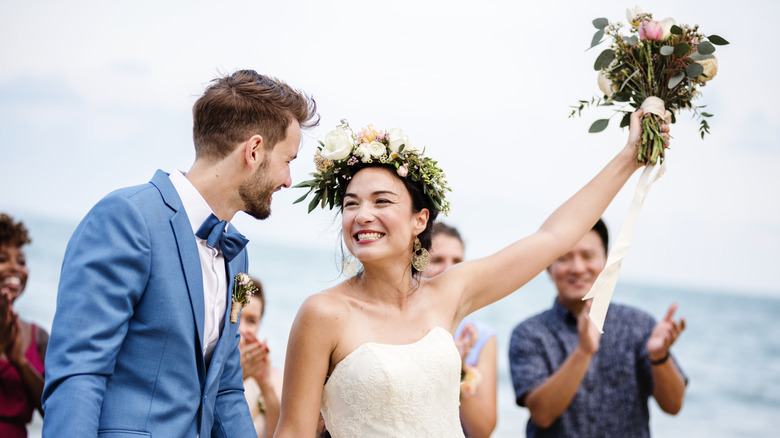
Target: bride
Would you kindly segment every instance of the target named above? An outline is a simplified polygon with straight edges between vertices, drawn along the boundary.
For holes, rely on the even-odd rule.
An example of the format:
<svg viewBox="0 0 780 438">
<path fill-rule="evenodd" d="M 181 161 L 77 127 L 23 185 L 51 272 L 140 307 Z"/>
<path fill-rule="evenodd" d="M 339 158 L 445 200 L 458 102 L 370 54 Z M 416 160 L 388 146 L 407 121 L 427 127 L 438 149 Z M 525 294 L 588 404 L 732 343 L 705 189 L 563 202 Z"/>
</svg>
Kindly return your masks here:
<svg viewBox="0 0 780 438">
<path fill-rule="evenodd" d="M 348 250 L 362 265 L 360 272 L 336 286 L 307 298 L 300 308 L 291 329 L 285 365 L 281 415 L 276 437 L 315 436 L 320 412 L 332 437 L 463 437 L 458 411 L 461 361 L 452 336 L 460 321 L 467 315 L 510 294 L 536 276 L 588 232 L 629 177 L 642 165 L 636 163 L 636 147 L 641 135 L 641 109 L 632 115 L 627 145 L 599 174 L 554 212 L 536 232 L 487 257 L 461 263 L 428 280 L 419 275 L 426 267 L 432 227 L 438 213 L 448 209 L 446 180 L 437 163 L 413 148 L 399 128 L 384 133 L 370 126 L 355 135 L 345 122 L 326 136 L 323 146 L 315 153 L 316 178 L 298 185 L 309 188 L 314 195 L 309 212 L 319 204 L 341 209 L 343 240 Z M 661 127 L 668 141 L 668 124 Z"/>
</svg>

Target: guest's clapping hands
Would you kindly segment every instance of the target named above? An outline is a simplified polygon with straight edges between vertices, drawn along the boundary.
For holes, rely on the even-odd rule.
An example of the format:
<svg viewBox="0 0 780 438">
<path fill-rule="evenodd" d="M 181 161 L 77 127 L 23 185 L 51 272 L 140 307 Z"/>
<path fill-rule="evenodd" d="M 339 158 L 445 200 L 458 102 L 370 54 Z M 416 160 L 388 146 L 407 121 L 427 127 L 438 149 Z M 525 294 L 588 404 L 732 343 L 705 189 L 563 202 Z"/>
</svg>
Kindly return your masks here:
<svg viewBox="0 0 780 438">
<path fill-rule="evenodd" d="M 246 344 L 241 353 L 241 365 L 243 370 L 244 378 L 253 377 L 259 383 L 267 381 L 270 377 L 271 363 L 266 340 L 259 341 L 253 334 L 246 335 Z"/>
<path fill-rule="evenodd" d="M 685 328 L 686 325 L 684 317 L 675 322 L 673 317 L 678 307 L 677 303 L 672 303 L 664 319 L 658 322 L 651 333 L 646 345 L 649 357 L 651 361 L 659 361 L 664 359 L 668 353 L 670 347 L 673 345 L 680 334 Z"/>
<path fill-rule="evenodd" d="M 461 357 L 462 364 L 464 364 L 467 357 L 477 340 L 477 331 L 474 325 L 468 322 L 464 327 L 460 334 L 460 336 L 455 339 L 455 344 Z"/>
<path fill-rule="evenodd" d="M 11 361 L 20 357 L 21 347 L 20 333 L 17 322 L 18 316 L 13 310 L 12 304 L 13 300 L 11 292 L 5 288 L 0 288 L 0 352 L 5 353 Z"/>
</svg>

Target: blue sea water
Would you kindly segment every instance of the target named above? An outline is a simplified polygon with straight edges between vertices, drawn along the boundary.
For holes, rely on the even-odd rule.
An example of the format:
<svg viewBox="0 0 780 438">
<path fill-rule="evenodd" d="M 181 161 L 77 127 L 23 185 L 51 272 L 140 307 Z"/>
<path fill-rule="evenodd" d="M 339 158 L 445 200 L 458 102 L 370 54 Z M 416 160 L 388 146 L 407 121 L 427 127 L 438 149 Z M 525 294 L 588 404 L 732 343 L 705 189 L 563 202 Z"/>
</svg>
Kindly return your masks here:
<svg viewBox="0 0 780 438">
<path fill-rule="evenodd" d="M 672 416 L 662 413 L 651 399 L 651 431 L 657 437 L 775 437 L 780 433 L 780 299 L 750 295 L 742 291 L 722 291 L 679 289 L 674 287 L 638 284 L 620 281 L 615 292 L 614 301 L 640 307 L 660 319 L 671 302 L 679 302 L 678 316 L 686 317 L 687 327 L 674 347 L 673 352 L 689 378 L 684 407 L 680 414 Z M 282 367 L 289 328 L 299 306 L 306 297 L 340 281 L 334 251 L 290 246 L 272 242 L 251 242 L 249 248 L 251 273 L 263 281 L 267 298 L 266 314 L 259 335 L 268 338 L 274 364 Z M 499 351 L 499 421 L 494 437 L 524 437 L 528 411 L 516 406 L 508 370 L 507 349 L 511 330 L 520 321 L 549 307 L 555 296 L 554 287 L 543 274 L 507 298 L 476 313 L 472 316 L 493 326 L 497 332 Z M 59 273 L 66 243 L 77 224 L 49 218 L 14 215 L 25 222 L 34 241 L 26 247 L 30 276 L 25 294 L 18 300 L 16 307 L 22 317 L 49 329 L 54 314 Z M 36 419 L 30 431 L 31 438 L 40 436 L 40 417 Z"/>
</svg>

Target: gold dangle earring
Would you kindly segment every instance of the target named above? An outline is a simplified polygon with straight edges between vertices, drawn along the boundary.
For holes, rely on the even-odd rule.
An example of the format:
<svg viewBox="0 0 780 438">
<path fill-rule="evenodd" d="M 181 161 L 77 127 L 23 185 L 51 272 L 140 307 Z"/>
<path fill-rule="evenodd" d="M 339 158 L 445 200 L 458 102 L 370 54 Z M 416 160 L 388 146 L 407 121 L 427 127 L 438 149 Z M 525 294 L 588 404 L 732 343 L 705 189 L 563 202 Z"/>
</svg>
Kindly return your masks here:
<svg viewBox="0 0 780 438">
<path fill-rule="evenodd" d="M 428 266 L 430 262 L 430 257 L 429 253 L 427 249 L 422 247 L 420 240 L 416 236 L 413 247 L 413 252 L 411 260 L 412 266 L 419 272 L 424 271 Z"/>
</svg>

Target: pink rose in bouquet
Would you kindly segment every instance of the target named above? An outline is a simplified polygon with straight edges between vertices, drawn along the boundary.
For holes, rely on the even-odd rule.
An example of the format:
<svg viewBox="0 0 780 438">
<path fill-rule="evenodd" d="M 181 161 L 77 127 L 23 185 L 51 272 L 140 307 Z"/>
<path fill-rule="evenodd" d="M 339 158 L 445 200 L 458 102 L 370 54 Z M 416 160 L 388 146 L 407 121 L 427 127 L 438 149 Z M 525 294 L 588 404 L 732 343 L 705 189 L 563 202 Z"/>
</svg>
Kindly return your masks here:
<svg viewBox="0 0 780 438">
<path fill-rule="evenodd" d="M 639 26 L 638 31 L 640 38 L 640 40 L 644 40 L 648 39 L 656 41 L 661 41 L 663 34 L 663 28 L 660 22 L 656 21 L 642 21 Z"/>
</svg>

